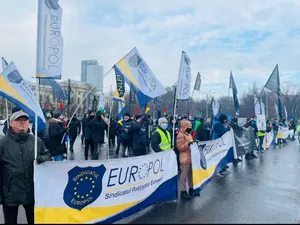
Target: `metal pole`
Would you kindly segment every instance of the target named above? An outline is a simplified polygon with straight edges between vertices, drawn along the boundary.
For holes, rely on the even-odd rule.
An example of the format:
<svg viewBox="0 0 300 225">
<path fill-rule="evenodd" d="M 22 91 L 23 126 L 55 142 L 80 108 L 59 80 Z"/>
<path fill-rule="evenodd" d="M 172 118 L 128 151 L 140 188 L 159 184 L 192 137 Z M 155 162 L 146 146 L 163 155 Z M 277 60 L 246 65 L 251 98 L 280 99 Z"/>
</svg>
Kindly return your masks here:
<svg viewBox="0 0 300 225">
<path fill-rule="evenodd" d="M 268 121 L 268 91 L 266 91 L 266 118 Z"/>
<path fill-rule="evenodd" d="M 35 115 L 35 160 L 37 157 L 37 141 L 38 125 L 38 117 L 39 101 L 39 78 L 36 78 L 36 100 Z"/>
<path fill-rule="evenodd" d="M 114 102 L 113 103 L 112 92 L 112 85 L 110 85 L 110 106 L 109 119 L 108 134 L 108 149 L 107 156 L 109 160 L 109 148 L 110 138 L 109 140 L 110 136 L 109 134 L 110 128 L 110 123 L 112 111 L 113 104 Z"/>
<path fill-rule="evenodd" d="M 7 131 L 9 128 L 9 116 L 8 107 L 8 103 L 7 99 L 5 99 L 6 107 L 6 115 L 7 119 L 6 117 L 7 125 Z"/>
<path fill-rule="evenodd" d="M 176 95 L 176 87 L 173 89 L 175 90 L 174 101 L 174 107 L 173 116 L 173 120 L 174 122 L 175 121 L 176 109 L 177 102 Z M 173 121 L 173 131 L 172 134 L 173 132 L 172 137 L 172 147 L 176 146 L 175 145 L 175 124 Z"/>
<path fill-rule="evenodd" d="M 195 89 L 193 89 L 191 98 L 189 98 L 189 102 L 188 111 L 188 116 L 190 116 L 191 100 L 193 100 L 194 90 Z"/>
</svg>

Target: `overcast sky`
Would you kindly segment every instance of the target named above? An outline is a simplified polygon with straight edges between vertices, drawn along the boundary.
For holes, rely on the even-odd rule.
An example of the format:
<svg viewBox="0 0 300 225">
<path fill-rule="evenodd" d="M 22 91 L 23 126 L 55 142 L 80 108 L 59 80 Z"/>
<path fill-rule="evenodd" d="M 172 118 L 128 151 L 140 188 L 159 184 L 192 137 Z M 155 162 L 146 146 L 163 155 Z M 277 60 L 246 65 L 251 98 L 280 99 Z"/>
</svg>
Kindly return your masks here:
<svg viewBox="0 0 300 225">
<path fill-rule="evenodd" d="M 193 85 L 198 71 L 202 76 L 202 85 L 200 93 L 195 93 L 195 97 L 202 97 L 209 91 L 227 95 L 230 71 L 232 71 L 240 94 L 247 89 L 254 80 L 261 85 L 265 84 L 274 67 L 278 63 L 282 83 L 289 82 L 300 84 L 299 78 L 300 64 L 300 0 L 184 0 L 115 0 L 111 1 L 97 0 L 60 0 L 59 2 L 64 11 L 63 16 L 64 57 L 62 79 L 72 78 L 80 81 L 80 60 L 97 59 L 100 64 L 104 66 L 104 71 L 108 71 L 118 60 L 136 46 L 143 57 L 161 82 L 166 86 L 170 86 L 176 82 L 178 76 L 180 56 L 182 50 L 186 51 L 192 61 L 192 67 Z M 10 0 L 1 5 L 0 22 L 0 55 L 5 57 L 9 61 L 14 60 L 24 78 L 33 81 L 31 77 L 35 77 L 36 59 L 37 7 L 37 0 Z M 105 92 L 109 89 L 111 83 L 115 89 L 115 77 L 112 71 L 104 80 Z"/>
</svg>

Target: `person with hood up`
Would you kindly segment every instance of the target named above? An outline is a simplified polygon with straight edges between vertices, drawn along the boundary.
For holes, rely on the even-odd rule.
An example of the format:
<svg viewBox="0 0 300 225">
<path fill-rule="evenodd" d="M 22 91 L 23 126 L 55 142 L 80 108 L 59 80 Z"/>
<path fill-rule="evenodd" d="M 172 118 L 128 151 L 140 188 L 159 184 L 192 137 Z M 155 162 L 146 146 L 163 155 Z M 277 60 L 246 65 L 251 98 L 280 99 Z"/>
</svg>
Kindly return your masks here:
<svg viewBox="0 0 300 225">
<path fill-rule="evenodd" d="M 119 154 L 119 158 L 123 157 L 125 154 L 126 149 L 128 149 L 128 155 L 129 157 L 132 156 L 132 150 L 133 138 L 132 127 L 133 121 L 131 118 L 129 113 L 125 113 L 123 117 L 123 120 L 121 130 L 121 138 L 120 142 L 121 142 Z"/>
<path fill-rule="evenodd" d="M 50 118 L 49 121 L 49 135 L 50 139 L 49 144 L 49 150 L 54 161 L 62 161 L 64 160 L 64 156 L 67 152 L 67 148 L 65 142 L 66 141 L 62 139 L 69 133 L 69 128 L 64 128 L 63 121 L 63 115 L 60 113 L 54 113 L 54 118 Z"/>
<path fill-rule="evenodd" d="M 75 114 L 71 121 L 69 119 L 67 123 L 69 124 L 69 130 L 70 146 L 70 151 L 72 152 L 74 151 L 73 147 L 76 139 L 77 137 L 77 135 L 79 135 L 81 131 L 81 124 L 79 120 L 77 119 L 76 114 Z"/>
<path fill-rule="evenodd" d="M 147 125 L 142 115 L 136 115 L 135 119 L 137 120 L 132 123 L 133 142 L 132 150 L 133 156 L 137 156 L 146 155 L 147 153 Z"/>
<path fill-rule="evenodd" d="M 40 164 L 46 161 L 52 161 L 51 157 L 49 153 L 45 148 L 43 141 L 39 137 L 37 140 L 37 158 L 35 159 L 34 149 L 35 137 L 27 132 L 30 126 L 28 114 L 22 111 L 17 111 L 10 116 L 9 128 L 6 136 L 0 138 L 0 203 L 3 207 L 4 220 L 5 224 L 17 224 L 18 212 L 19 206 L 23 204 L 26 214 L 28 224 L 34 224 L 34 179 L 33 175 L 34 165 L 34 159 L 36 164 Z"/>
<path fill-rule="evenodd" d="M 227 122 L 227 116 L 225 114 L 221 114 L 218 119 L 215 123 L 212 130 L 213 134 L 212 136 L 212 140 L 214 140 L 222 137 L 226 132 L 230 130 L 230 127 L 228 123 Z M 220 172 L 219 170 L 219 174 L 222 176 L 226 174 L 226 169 L 230 168 L 226 165 Z"/>
<path fill-rule="evenodd" d="M 95 113 L 91 110 L 89 110 L 88 115 L 88 116 L 85 121 L 85 127 L 82 129 L 85 129 L 85 160 L 88 160 L 88 154 L 89 146 L 91 149 L 91 158 L 92 158 L 94 151 L 94 144 L 92 136 L 92 129 L 91 122 L 94 118 L 95 117 Z"/>
<path fill-rule="evenodd" d="M 168 121 L 165 117 L 161 117 L 163 118 L 158 119 L 158 126 L 154 132 L 152 133 L 151 142 L 151 148 L 156 152 L 160 152 L 165 150 L 169 150 L 172 148 L 171 143 L 172 143 L 170 131 L 169 133 L 168 128 Z"/>
<path fill-rule="evenodd" d="M 178 134 L 176 142 L 177 142 L 177 148 L 180 154 L 180 162 L 181 166 L 180 183 L 181 197 L 185 199 L 191 199 L 191 196 L 200 196 L 200 193 L 193 193 L 192 167 L 191 160 L 191 150 L 190 145 L 193 144 L 193 140 L 191 135 L 192 131 L 192 123 L 189 121 L 185 119 L 181 120 L 180 133 Z M 187 190 L 186 185 L 188 182 L 188 193 Z"/>
</svg>

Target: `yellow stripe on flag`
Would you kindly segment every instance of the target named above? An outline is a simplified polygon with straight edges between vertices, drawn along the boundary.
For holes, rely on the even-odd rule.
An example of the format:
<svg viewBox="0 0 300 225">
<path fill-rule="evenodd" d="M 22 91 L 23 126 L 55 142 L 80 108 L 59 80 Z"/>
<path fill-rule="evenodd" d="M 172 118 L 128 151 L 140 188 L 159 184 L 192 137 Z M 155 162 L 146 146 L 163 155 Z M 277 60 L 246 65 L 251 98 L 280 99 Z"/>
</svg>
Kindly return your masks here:
<svg viewBox="0 0 300 225">
<path fill-rule="evenodd" d="M 125 58 L 121 60 L 117 63 L 117 65 L 124 76 L 126 76 L 127 79 L 135 86 L 139 88 L 138 84 L 129 67 L 125 59 Z"/>
<path fill-rule="evenodd" d="M 150 109 L 149 107 L 146 107 L 145 113 L 147 113 L 151 110 Z"/>
<path fill-rule="evenodd" d="M 64 224 L 85 223 L 106 218 L 112 216 L 125 210 L 138 203 L 139 201 L 132 202 L 120 205 L 103 207 L 89 207 L 85 208 L 80 211 L 76 209 L 70 208 L 61 208 L 39 207 L 35 207 L 35 223 L 50 224 L 54 224 L 59 223 Z"/>
<path fill-rule="evenodd" d="M 2 91 L 6 94 L 14 98 L 23 104 L 28 107 L 28 106 L 24 101 L 22 97 L 6 82 L 1 73 L 0 75 L 0 87 L 1 91 Z"/>
<path fill-rule="evenodd" d="M 200 184 L 201 183 L 208 178 L 210 178 L 215 171 L 216 167 L 216 165 L 214 165 L 208 168 L 206 169 L 208 170 L 198 169 L 193 169 L 193 183 L 195 186 L 199 186 Z"/>
</svg>

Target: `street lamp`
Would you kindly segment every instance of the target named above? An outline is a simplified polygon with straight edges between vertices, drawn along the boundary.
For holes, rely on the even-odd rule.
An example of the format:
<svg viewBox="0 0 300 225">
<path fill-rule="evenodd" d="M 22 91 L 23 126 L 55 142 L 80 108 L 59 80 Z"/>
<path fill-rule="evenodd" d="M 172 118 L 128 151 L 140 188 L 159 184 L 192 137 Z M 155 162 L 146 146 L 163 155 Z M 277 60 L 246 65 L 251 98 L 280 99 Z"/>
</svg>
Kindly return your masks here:
<svg viewBox="0 0 300 225">
<path fill-rule="evenodd" d="M 206 93 L 206 118 L 208 118 L 208 95 L 209 93 L 213 94 L 216 92 L 209 91 L 207 92 Z"/>
</svg>

